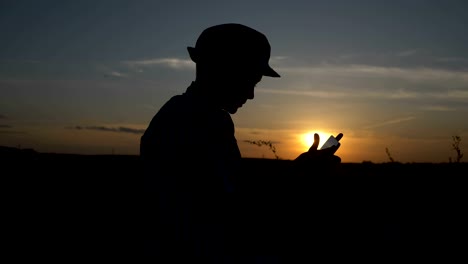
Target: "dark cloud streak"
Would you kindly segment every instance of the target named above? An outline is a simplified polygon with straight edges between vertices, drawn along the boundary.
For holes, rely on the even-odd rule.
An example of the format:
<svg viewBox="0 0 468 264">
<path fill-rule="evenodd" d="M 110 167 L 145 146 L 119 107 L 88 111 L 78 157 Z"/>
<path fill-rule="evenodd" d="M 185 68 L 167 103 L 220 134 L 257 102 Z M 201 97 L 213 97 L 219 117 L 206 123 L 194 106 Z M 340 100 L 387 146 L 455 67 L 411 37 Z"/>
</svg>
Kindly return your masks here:
<svg viewBox="0 0 468 264">
<path fill-rule="evenodd" d="M 27 132 L 21 131 L 4 130 L 0 130 L 0 134 L 27 134 Z"/>
<path fill-rule="evenodd" d="M 71 128 L 71 129 L 82 130 L 94 130 L 110 132 L 133 133 L 136 134 L 143 134 L 145 130 L 146 129 L 137 129 L 126 127 L 114 127 L 96 126 L 76 126 Z"/>
</svg>

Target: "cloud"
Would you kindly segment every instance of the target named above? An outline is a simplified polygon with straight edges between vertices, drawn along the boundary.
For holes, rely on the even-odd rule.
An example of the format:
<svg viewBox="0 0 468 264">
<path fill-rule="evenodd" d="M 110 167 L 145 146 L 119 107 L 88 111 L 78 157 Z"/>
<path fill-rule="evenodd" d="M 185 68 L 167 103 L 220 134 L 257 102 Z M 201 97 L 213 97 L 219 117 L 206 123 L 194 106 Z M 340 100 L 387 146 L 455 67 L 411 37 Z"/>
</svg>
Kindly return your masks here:
<svg viewBox="0 0 468 264">
<path fill-rule="evenodd" d="M 158 58 L 154 59 L 139 60 L 131 61 L 124 61 L 123 63 L 131 67 L 152 66 L 158 65 L 174 69 L 193 69 L 195 68 L 195 64 L 193 61 L 176 58 Z"/>
<path fill-rule="evenodd" d="M 334 91 L 316 90 L 312 91 L 308 90 L 282 90 L 266 89 L 262 89 L 260 88 L 256 90 L 256 92 L 261 93 L 277 94 L 288 95 L 309 96 L 321 98 L 341 98 L 350 97 L 348 96 L 351 95 L 346 92 Z"/>
<path fill-rule="evenodd" d="M 435 59 L 438 61 L 445 62 L 468 62 L 468 59 L 467 58 L 459 57 L 440 57 Z"/>
<path fill-rule="evenodd" d="M 364 129 L 369 129 L 379 127 L 386 126 L 394 124 L 396 124 L 409 121 L 415 119 L 415 117 L 413 116 L 407 116 L 409 117 L 404 117 L 391 120 L 385 121 L 380 123 L 374 124 L 364 127 Z"/>
<path fill-rule="evenodd" d="M 460 80 L 468 83 L 468 71 L 460 71 L 440 69 L 422 67 L 417 68 L 390 67 L 367 65 L 363 65 L 353 64 L 351 65 L 326 65 L 314 66 L 292 67 L 277 67 L 279 71 L 302 75 L 305 74 L 316 74 L 333 75 L 348 76 L 352 75 L 356 77 L 360 76 L 363 77 L 382 77 L 403 79 L 410 80 L 431 81 L 429 80 L 453 79 Z"/>
<path fill-rule="evenodd" d="M 110 65 L 101 64 L 98 64 L 94 65 L 95 69 L 100 73 L 101 73 L 106 77 L 126 78 L 130 76 L 129 75 L 128 73 L 123 73 L 126 71 L 128 71 L 128 69 L 123 69 L 124 72 L 123 71 L 122 73 L 122 69 L 118 70 L 114 69 L 116 68 L 115 65 L 110 66 Z M 121 69 L 121 65 L 119 65 L 120 67 Z"/>
<path fill-rule="evenodd" d="M 14 131 L 8 130 L 13 127 L 10 125 L 4 124 L 0 124 L 0 129 L 9 129 L 7 130 L 0 130 L 0 133 L 6 134 L 6 133 L 10 134 L 17 133 L 22 133 L 18 131 Z M 1 115 L 0 113 L 0 119 L 6 119 L 8 118 L 4 115 Z"/>
<path fill-rule="evenodd" d="M 413 49 L 411 50 L 407 50 L 401 51 L 396 53 L 396 56 L 402 57 L 406 57 L 416 54 L 417 50 Z"/>
<path fill-rule="evenodd" d="M 433 105 L 435 106 L 427 106 L 421 107 L 421 110 L 426 111 L 436 111 L 441 112 L 456 111 L 456 109 L 454 108 L 443 106 L 437 106 Z"/>
<path fill-rule="evenodd" d="M 144 104 L 142 105 L 141 106 L 141 107 L 147 110 L 156 111 L 159 109 L 159 108 L 153 105 L 148 104 Z"/>
<path fill-rule="evenodd" d="M 313 90 L 289 90 L 263 89 L 259 88 L 256 92 L 259 93 L 276 94 L 300 96 L 309 96 L 317 98 L 333 99 L 354 98 L 362 99 L 366 98 L 371 99 L 386 99 L 390 100 L 415 99 L 421 100 L 426 99 L 436 99 L 460 101 L 468 101 L 468 91 L 462 91 L 458 90 L 452 91 L 434 91 L 430 92 L 412 91 L 402 89 L 396 90 L 383 90 L 375 91 L 371 89 L 367 90 L 363 87 L 359 92 L 348 90 L 334 90 L 320 89 L 320 88 Z"/>
<path fill-rule="evenodd" d="M 280 72 L 287 73 L 283 75 L 287 86 L 296 88 L 278 89 L 263 89 L 259 88 L 255 91 L 266 93 L 312 96 L 322 98 L 362 98 L 395 100 L 406 99 L 444 99 L 454 101 L 468 101 L 468 71 L 431 68 L 415 68 L 389 67 L 365 65 L 326 64 L 310 66 L 289 66 L 284 63 L 275 68 Z"/>
<path fill-rule="evenodd" d="M 446 69 L 451 69 L 466 70 L 468 66 L 468 57 L 454 55 L 452 56 L 440 56 L 435 52 L 430 50 L 418 48 L 419 49 L 408 49 L 393 51 L 384 51 L 378 52 L 372 51 L 355 53 L 351 53 L 321 58 L 320 61 L 338 64 L 354 64 L 377 65 L 386 67 L 390 66 L 403 67 L 426 67 Z"/>
<path fill-rule="evenodd" d="M 27 134 L 27 132 L 21 131 L 5 130 L 0 130 L 0 134 Z"/>
<path fill-rule="evenodd" d="M 287 56 L 273 56 L 270 58 L 270 62 L 274 64 L 288 59 L 290 58 Z"/>
<path fill-rule="evenodd" d="M 397 51 L 379 52 L 371 52 L 373 51 L 365 52 L 349 53 L 340 55 L 336 58 L 340 61 L 363 60 L 369 60 L 377 62 L 378 61 L 389 61 L 400 60 L 405 59 L 406 60 L 411 57 L 415 57 L 418 55 L 422 55 L 423 50 L 413 49 L 408 49 L 404 50 Z M 334 61 L 333 57 L 331 60 Z"/>
<path fill-rule="evenodd" d="M 143 134 L 145 131 L 145 129 L 137 129 L 126 127 L 121 127 L 123 126 L 118 127 L 114 127 L 96 126 L 76 126 L 71 128 L 67 127 L 67 128 L 71 129 L 82 130 L 94 130 L 110 132 L 132 133 L 137 134 Z"/>
<path fill-rule="evenodd" d="M 126 74 L 115 71 L 111 71 L 113 72 L 110 72 L 104 75 L 107 76 L 118 77 L 123 78 L 129 76 Z"/>
</svg>

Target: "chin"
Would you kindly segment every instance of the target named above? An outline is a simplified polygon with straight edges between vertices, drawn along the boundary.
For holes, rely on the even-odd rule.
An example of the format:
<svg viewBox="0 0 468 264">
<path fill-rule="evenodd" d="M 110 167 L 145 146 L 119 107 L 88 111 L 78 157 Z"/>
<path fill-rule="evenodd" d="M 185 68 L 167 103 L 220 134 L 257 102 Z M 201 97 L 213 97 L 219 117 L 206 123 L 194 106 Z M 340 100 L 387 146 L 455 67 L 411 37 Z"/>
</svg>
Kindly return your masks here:
<svg viewBox="0 0 468 264">
<path fill-rule="evenodd" d="M 228 113 L 233 114 L 234 114 L 238 111 L 238 107 L 230 107 L 225 109 Z"/>
<path fill-rule="evenodd" d="M 227 112 L 231 114 L 235 114 L 236 113 L 238 109 L 227 109 Z"/>
</svg>

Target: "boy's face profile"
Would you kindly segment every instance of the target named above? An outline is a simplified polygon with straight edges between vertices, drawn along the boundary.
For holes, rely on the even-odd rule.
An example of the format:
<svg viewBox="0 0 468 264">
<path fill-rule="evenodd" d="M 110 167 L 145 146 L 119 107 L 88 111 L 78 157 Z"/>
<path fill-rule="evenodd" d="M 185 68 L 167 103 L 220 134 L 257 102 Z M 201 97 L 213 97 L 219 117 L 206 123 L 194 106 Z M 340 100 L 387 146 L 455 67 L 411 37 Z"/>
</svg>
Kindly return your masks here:
<svg viewBox="0 0 468 264">
<path fill-rule="evenodd" d="M 254 92 L 255 86 L 262 80 L 262 75 L 258 73 L 244 73 L 242 74 L 238 74 L 226 79 L 221 85 L 220 89 L 222 89 L 226 92 L 222 94 L 222 98 L 224 103 L 223 108 L 231 114 L 237 113 L 238 108 L 242 107 L 250 98 L 250 100 L 254 99 Z"/>
<path fill-rule="evenodd" d="M 254 99 L 254 91 L 255 87 L 261 80 L 263 76 L 260 71 L 235 62 L 224 62 L 222 63 L 205 63 L 202 65 L 197 64 L 198 74 L 197 79 L 202 80 L 204 84 L 209 86 L 210 88 L 212 98 L 216 100 L 218 105 L 223 109 L 231 114 L 236 113 L 238 109 L 250 99 Z"/>
<path fill-rule="evenodd" d="M 211 77 L 217 81 L 214 83 L 217 99 L 223 109 L 232 114 L 236 113 L 238 109 L 244 105 L 248 101 L 254 99 L 254 93 L 255 87 L 262 79 L 262 74 L 254 71 L 247 71 L 241 67 L 236 70 L 232 70 L 224 71 L 223 73 L 213 74 Z"/>
</svg>

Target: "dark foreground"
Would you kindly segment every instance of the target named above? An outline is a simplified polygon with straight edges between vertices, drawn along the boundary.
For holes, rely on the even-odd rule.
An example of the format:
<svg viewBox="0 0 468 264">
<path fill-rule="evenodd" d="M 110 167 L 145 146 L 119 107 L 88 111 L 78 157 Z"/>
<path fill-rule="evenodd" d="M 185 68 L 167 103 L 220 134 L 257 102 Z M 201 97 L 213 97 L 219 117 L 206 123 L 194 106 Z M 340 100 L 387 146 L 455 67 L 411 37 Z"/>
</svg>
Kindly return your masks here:
<svg viewBox="0 0 468 264">
<path fill-rule="evenodd" d="M 427 164 L 373 163 L 343 163 L 335 173 L 329 176 L 315 175 L 294 185 L 281 185 L 282 179 L 271 179 L 272 171 L 290 161 L 259 159 L 244 159 L 247 170 L 242 182 L 249 206 L 245 208 L 245 213 L 251 215 L 254 237 L 246 239 L 257 253 L 267 259 L 289 263 L 309 262 L 325 259 L 330 262 L 335 259 L 382 261 L 389 260 L 394 262 L 408 260 L 465 258 L 466 224 L 468 163 Z M 142 236 L 145 232 L 142 201 L 143 180 L 139 165 L 138 156 L 125 156 L 115 155 L 101 156 L 50 154 L 2 148 L 1 158 L 2 168 L 2 190 L 4 200 L 3 221 L 4 241 L 8 242 L 4 250 L 11 253 L 18 260 L 26 259 L 67 261 L 72 260 L 96 261 L 123 260 L 134 263 L 141 262 L 144 257 Z"/>
</svg>

